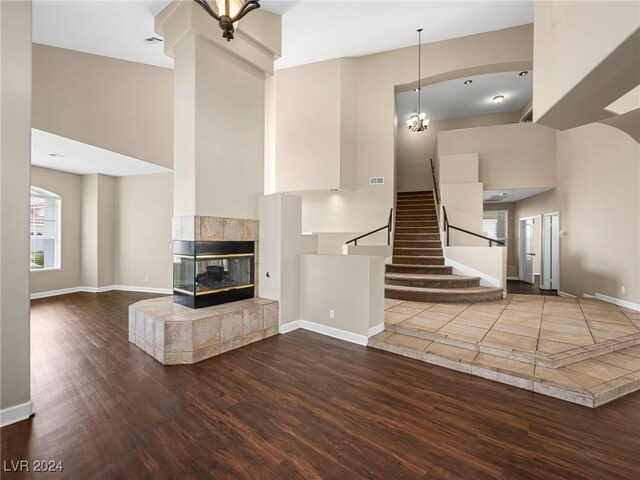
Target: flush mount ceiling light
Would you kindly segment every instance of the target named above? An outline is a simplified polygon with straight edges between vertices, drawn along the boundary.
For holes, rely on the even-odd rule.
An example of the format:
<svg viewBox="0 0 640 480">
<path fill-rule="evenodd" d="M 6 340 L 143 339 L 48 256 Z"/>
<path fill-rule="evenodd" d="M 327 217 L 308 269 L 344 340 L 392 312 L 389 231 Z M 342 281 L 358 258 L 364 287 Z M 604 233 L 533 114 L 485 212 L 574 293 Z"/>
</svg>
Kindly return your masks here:
<svg viewBox="0 0 640 480">
<path fill-rule="evenodd" d="M 207 0 L 193 0 L 199 5 L 212 17 L 219 22 L 219 26 L 223 31 L 223 37 L 229 41 L 234 38 L 235 24 L 251 11 L 260 8 L 259 0 L 216 0 L 215 2 L 218 8 L 219 15 L 212 8 Z"/>
<path fill-rule="evenodd" d="M 522 71 L 517 75 L 521 76 L 525 76 L 530 72 L 526 71 Z"/>
<path fill-rule="evenodd" d="M 464 85 L 468 85 L 472 83 L 474 81 L 470 79 L 468 81 L 467 79 L 464 83 Z"/>
<path fill-rule="evenodd" d="M 418 92 L 418 108 L 416 113 L 415 111 L 407 121 L 407 125 L 410 131 L 419 132 L 427 130 L 429 121 L 426 117 L 426 113 L 421 112 L 421 33 L 423 29 L 418 29 L 417 31 L 419 36 L 418 43 L 418 88 L 414 90 Z"/>
<path fill-rule="evenodd" d="M 503 95 L 498 95 L 494 97 L 493 97 L 492 101 L 497 104 L 498 104 L 502 103 L 505 98 Z"/>
</svg>

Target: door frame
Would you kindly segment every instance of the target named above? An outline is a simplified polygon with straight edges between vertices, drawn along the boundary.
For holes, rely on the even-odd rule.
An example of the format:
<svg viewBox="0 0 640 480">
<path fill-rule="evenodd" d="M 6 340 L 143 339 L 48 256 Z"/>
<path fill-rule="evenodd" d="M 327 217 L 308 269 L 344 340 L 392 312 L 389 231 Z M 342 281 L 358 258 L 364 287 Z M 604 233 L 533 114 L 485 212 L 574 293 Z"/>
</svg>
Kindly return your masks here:
<svg viewBox="0 0 640 480">
<path fill-rule="evenodd" d="M 534 220 L 534 223 L 536 218 L 541 218 L 541 215 L 530 215 L 532 216 L 522 217 L 518 219 L 518 238 L 519 264 L 518 277 L 520 281 L 524 281 L 524 258 L 523 237 L 522 233 L 523 231 L 522 225 L 523 226 L 522 222 L 526 220 Z M 534 276 L 532 285 L 535 285 L 535 271 Z M 534 235 L 535 233 L 535 227 L 534 229 Z"/>
<path fill-rule="evenodd" d="M 547 253 L 545 250 L 546 238 L 549 234 L 544 227 L 545 225 L 545 218 L 550 217 L 557 216 L 558 220 L 558 229 L 557 233 L 558 237 L 558 248 L 556 253 L 558 265 L 557 277 L 552 285 L 553 290 L 560 291 L 560 281 L 561 277 L 560 266 L 560 257 L 561 253 L 560 244 L 560 237 L 561 228 L 560 221 L 561 219 L 559 211 L 555 211 L 541 214 L 542 220 L 542 225 L 541 229 L 542 233 L 541 244 L 541 274 L 540 278 L 541 282 L 540 288 L 544 287 L 545 262 L 547 259 Z"/>
</svg>

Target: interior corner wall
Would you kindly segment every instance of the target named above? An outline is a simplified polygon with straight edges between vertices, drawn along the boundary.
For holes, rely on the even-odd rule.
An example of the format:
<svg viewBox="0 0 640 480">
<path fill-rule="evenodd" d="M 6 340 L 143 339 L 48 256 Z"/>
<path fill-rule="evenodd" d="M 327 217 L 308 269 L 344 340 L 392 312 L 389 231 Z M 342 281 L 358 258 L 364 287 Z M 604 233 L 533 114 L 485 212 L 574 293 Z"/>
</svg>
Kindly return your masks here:
<svg viewBox="0 0 640 480">
<path fill-rule="evenodd" d="M 97 284 L 98 287 L 107 287 L 115 284 L 115 225 L 116 183 L 117 179 L 113 177 L 105 175 L 98 175 L 98 189 L 97 222 L 98 261 Z"/>
<path fill-rule="evenodd" d="M 518 248 L 517 241 L 515 234 L 515 230 L 519 227 L 517 218 L 515 218 L 515 205 L 512 201 L 508 203 L 484 203 L 483 210 L 484 212 L 500 210 L 506 210 L 508 215 L 507 238 L 507 277 L 518 277 L 518 263 L 517 252 Z"/>
<path fill-rule="evenodd" d="M 625 133 L 609 126 L 596 123 L 557 133 L 557 187 L 553 190 L 515 203 L 515 219 L 560 211 L 560 230 L 566 232 L 566 236 L 560 238 L 560 289 L 564 292 L 579 296 L 598 293 L 640 304 L 640 164 L 640 145 Z M 517 227 L 514 233 L 519 241 L 519 233 Z M 626 294 L 620 290 L 624 285 Z"/>
<path fill-rule="evenodd" d="M 1 1 L 0 7 L 0 224 L 0 409 L 4 410 L 30 402 L 29 243 L 29 200 L 31 137 L 31 83 L 32 71 L 31 36 L 31 2 Z"/>
<path fill-rule="evenodd" d="M 30 292 L 34 293 L 71 288 L 81 285 L 81 216 L 82 194 L 82 176 L 75 174 L 33 166 L 31 166 L 31 185 L 51 192 L 61 197 L 61 261 L 59 270 L 41 271 L 30 271 Z"/>
<path fill-rule="evenodd" d="M 173 259 L 171 249 L 172 238 L 171 231 L 171 221 L 173 213 L 173 173 L 118 177 L 116 185 L 115 271 L 116 284 L 130 287 L 172 289 L 172 269 Z"/>
<path fill-rule="evenodd" d="M 398 124 L 396 142 L 396 172 L 397 192 L 433 190 L 433 184 L 429 159 L 435 159 L 435 146 L 438 132 L 483 126 L 517 123 L 520 117 L 519 112 L 507 112 L 505 113 L 481 115 L 443 120 L 431 121 L 427 130 L 423 132 L 411 132 L 400 118 Z"/>
<path fill-rule="evenodd" d="M 169 69 L 33 43 L 33 116 L 32 127 L 41 130 L 169 168 L 173 168 L 173 71 Z"/>
<path fill-rule="evenodd" d="M 81 271 L 80 286 L 98 288 L 98 219 L 97 215 L 98 211 L 98 174 L 83 175 L 82 181 L 81 222 Z"/>
</svg>

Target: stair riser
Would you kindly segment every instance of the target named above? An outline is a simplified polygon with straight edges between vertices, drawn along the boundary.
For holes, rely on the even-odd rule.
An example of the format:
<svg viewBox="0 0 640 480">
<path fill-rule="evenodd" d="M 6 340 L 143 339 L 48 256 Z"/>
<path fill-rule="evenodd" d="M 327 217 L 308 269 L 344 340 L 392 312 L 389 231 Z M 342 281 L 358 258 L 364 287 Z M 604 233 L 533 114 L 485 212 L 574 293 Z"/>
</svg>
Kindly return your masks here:
<svg viewBox="0 0 640 480">
<path fill-rule="evenodd" d="M 396 201 L 396 207 L 409 210 L 412 209 L 428 209 L 435 210 L 435 204 L 431 202 L 417 201 Z"/>
<path fill-rule="evenodd" d="M 403 256 L 399 256 L 393 255 L 393 263 L 419 265 L 444 265 L 444 259 L 437 257 L 421 257 Z"/>
<path fill-rule="evenodd" d="M 415 278 L 408 279 L 390 278 L 386 277 L 385 280 L 385 285 L 390 285 L 425 288 L 442 288 L 447 289 L 464 288 L 479 287 L 479 280 L 475 278 L 467 279 L 455 279 L 457 280 L 443 279 Z"/>
<path fill-rule="evenodd" d="M 411 220 L 396 220 L 395 225 L 397 227 L 409 228 L 412 227 L 438 227 L 438 223 L 435 221 Z"/>
<path fill-rule="evenodd" d="M 396 232 L 394 239 L 396 241 L 419 240 L 427 240 L 440 241 L 440 233 L 435 233 L 431 234 L 407 233 Z"/>
<path fill-rule="evenodd" d="M 442 248 L 424 248 L 420 249 L 402 248 L 394 248 L 393 255 L 407 255 L 412 256 L 410 255 L 423 256 L 442 256 L 443 252 Z"/>
<path fill-rule="evenodd" d="M 435 214 L 423 213 L 419 213 L 407 212 L 405 213 L 397 212 L 396 219 L 411 220 L 428 220 L 437 221 L 437 217 Z"/>
<path fill-rule="evenodd" d="M 399 273 L 422 274 L 433 274 L 452 275 L 452 267 L 434 266 L 421 266 L 417 265 L 409 267 L 401 265 L 392 265 L 388 264 L 390 265 L 386 265 L 386 273 Z"/>
<path fill-rule="evenodd" d="M 458 293 L 445 292 L 447 293 L 431 292 L 399 291 L 385 289 L 385 298 L 419 302 L 438 303 L 472 303 L 499 300 L 503 298 L 503 293 L 499 290 L 496 291 L 467 293 L 462 292 Z"/>
<path fill-rule="evenodd" d="M 393 244 L 395 248 L 441 248 L 441 243 L 439 240 L 429 241 L 421 241 L 415 240 L 413 241 L 409 240 L 395 240 Z"/>
<path fill-rule="evenodd" d="M 439 234 L 439 229 L 437 226 L 431 227 L 416 227 L 396 226 L 395 230 L 397 235 L 398 234 Z"/>
</svg>

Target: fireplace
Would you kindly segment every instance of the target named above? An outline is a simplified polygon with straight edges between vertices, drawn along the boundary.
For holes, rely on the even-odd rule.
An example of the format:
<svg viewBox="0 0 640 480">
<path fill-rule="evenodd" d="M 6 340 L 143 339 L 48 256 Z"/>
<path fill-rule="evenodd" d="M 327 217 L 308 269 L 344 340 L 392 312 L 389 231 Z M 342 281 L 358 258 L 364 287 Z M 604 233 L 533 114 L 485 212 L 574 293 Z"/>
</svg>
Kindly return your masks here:
<svg viewBox="0 0 640 480">
<path fill-rule="evenodd" d="M 173 284 L 174 302 L 192 308 L 197 308 L 254 298 L 255 245 L 253 241 L 190 241 L 174 240 L 173 245 Z"/>
</svg>

